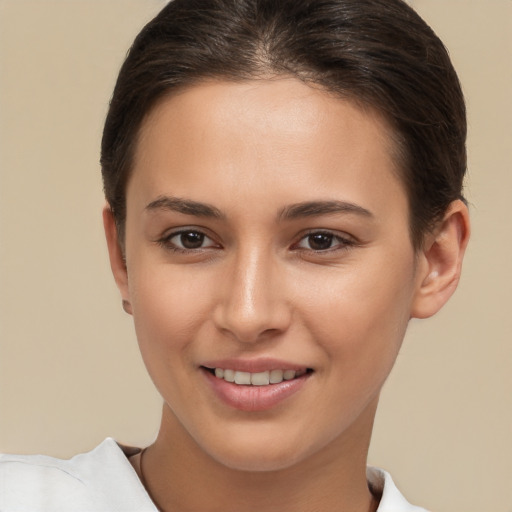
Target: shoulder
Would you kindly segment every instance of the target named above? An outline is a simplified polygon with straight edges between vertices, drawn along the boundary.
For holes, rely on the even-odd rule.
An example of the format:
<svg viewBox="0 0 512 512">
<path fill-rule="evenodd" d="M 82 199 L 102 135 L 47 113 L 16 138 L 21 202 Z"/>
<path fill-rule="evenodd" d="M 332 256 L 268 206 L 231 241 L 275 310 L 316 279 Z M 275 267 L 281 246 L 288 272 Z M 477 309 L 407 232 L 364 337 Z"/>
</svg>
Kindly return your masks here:
<svg viewBox="0 0 512 512">
<path fill-rule="evenodd" d="M 91 452 L 78 455 L 68 460 L 38 455 L 0 455 L 0 511 L 5 512 L 62 512 L 76 512 L 136 510 L 155 512 L 151 502 L 120 446 L 112 439 L 107 439 Z"/>
<path fill-rule="evenodd" d="M 390 474 L 383 470 L 373 467 L 367 467 L 367 480 L 372 493 L 381 496 L 379 506 L 376 512 L 428 512 L 426 509 L 410 504 L 401 493 L 396 486 Z"/>
</svg>

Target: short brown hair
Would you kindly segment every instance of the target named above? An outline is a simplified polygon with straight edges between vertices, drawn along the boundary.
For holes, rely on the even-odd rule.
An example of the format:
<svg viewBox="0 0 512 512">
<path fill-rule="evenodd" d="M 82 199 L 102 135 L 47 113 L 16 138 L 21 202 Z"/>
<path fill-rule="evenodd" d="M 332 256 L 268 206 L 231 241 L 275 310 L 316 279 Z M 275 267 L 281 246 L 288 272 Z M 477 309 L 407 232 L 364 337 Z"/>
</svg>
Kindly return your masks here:
<svg viewBox="0 0 512 512">
<path fill-rule="evenodd" d="M 119 73 L 104 128 L 101 157 L 105 194 L 115 218 L 122 241 L 126 211 L 125 193 L 141 123 L 158 100 L 176 90 L 210 78 L 242 80 L 279 75 L 290 75 L 309 83 L 317 84 L 339 95 L 379 111 L 388 120 L 400 159 L 400 174 L 409 198 L 411 239 L 416 248 L 420 246 L 424 235 L 441 217 L 452 200 L 462 198 L 463 177 L 466 169 L 466 112 L 461 88 L 445 47 L 429 26 L 403 0 L 173 0 L 139 33 Z"/>
</svg>

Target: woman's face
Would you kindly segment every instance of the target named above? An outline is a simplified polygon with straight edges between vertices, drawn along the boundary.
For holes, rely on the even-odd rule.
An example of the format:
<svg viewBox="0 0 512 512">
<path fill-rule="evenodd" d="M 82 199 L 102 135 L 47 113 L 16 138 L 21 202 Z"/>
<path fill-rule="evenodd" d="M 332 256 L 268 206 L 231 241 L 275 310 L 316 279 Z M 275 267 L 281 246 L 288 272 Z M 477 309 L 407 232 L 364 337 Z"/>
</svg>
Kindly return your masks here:
<svg viewBox="0 0 512 512">
<path fill-rule="evenodd" d="M 263 470 L 284 468 L 313 457 L 329 457 L 344 451 L 365 452 L 380 390 L 397 356 L 420 284 L 409 234 L 407 197 L 396 172 L 387 124 L 377 115 L 295 80 L 286 78 L 235 83 L 211 82 L 191 87 L 161 102 L 144 122 L 127 191 L 126 248 L 127 282 L 121 285 L 122 297 L 130 302 L 142 354 L 150 374 L 164 400 L 165 427 L 185 435 L 200 452 L 231 468 Z"/>
</svg>

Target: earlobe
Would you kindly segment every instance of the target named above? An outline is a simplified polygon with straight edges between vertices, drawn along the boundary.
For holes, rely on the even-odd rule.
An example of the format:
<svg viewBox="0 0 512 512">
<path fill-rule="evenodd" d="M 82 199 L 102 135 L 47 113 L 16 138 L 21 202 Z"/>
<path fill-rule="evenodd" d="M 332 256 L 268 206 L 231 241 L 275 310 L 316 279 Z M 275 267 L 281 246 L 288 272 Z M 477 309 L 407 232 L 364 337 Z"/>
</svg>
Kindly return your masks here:
<svg viewBox="0 0 512 512">
<path fill-rule="evenodd" d="M 411 317 L 418 318 L 426 318 L 435 314 L 448 300 L 454 292 L 458 284 L 460 276 L 462 263 L 470 232 L 469 216 L 467 207 L 460 199 L 451 203 L 437 229 L 432 234 L 427 236 L 424 247 L 418 256 L 417 275 L 418 283 L 411 311 Z"/>
<path fill-rule="evenodd" d="M 103 210 L 103 221 L 109 256 L 112 272 L 116 283 L 121 293 L 123 308 L 127 313 L 132 314 L 129 298 L 128 273 L 122 249 L 119 241 L 117 228 L 110 205 L 106 205 Z"/>
</svg>

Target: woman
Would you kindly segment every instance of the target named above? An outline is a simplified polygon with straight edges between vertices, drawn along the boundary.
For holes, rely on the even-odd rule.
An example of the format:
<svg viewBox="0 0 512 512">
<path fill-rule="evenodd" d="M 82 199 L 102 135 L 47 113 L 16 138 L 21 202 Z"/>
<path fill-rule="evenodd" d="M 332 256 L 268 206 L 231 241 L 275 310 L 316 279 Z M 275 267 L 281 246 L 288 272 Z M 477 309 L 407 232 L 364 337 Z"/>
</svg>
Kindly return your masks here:
<svg viewBox="0 0 512 512">
<path fill-rule="evenodd" d="M 436 313 L 455 291 L 469 234 L 468 213 L 461 194 L 465 167 L 465 109 L 459 83 L 441 41 L 402 0 L 174 0 L 139 34 L 119 75 L 105 126 L 102 148 L 102 167 L 107 203 L 103 216 L 112 269 L 126 313 L 132 314 L 143 358 L 164 403 L 160 432 L 154 444 L 142 450 L 123 449 L 109 439 L 92 452 L 64 461 L 42 457 L 5 457 L 1 466 L 1 510 L 280 510 L 419 511 L 406 502 L 385 472 L 365 466 L 379 392 L 395 361 L 410 318 L 426 318 Z"/>
</svg>

